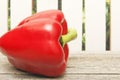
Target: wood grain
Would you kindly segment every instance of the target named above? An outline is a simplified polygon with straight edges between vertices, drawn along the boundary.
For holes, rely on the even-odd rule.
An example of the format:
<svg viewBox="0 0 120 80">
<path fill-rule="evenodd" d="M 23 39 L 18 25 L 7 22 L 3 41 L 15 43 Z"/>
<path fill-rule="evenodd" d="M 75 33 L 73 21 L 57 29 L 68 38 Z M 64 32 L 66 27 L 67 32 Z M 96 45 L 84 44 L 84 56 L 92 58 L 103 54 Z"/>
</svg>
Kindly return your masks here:
<svg viewBox="0 0 120 80">
<path fill-rule="evenodd" d="M 55 78 L 49 78 L 42 76 L 38 75 L 34 75 L 26 72 L 21 71 L 15 68 L 9 63 L 5 55 L 0 54 L 0 80 L 104 80 L 102 79 L 107 80 L 120 80 L 120 54 L 113 54 L 110 52 L 112 54 L 92 54 L 86 53 L 88 54 L 83 53 L 85 54 L 70 55 L 69 58 L 66 71 L 63 76 Z"/>
</svg>

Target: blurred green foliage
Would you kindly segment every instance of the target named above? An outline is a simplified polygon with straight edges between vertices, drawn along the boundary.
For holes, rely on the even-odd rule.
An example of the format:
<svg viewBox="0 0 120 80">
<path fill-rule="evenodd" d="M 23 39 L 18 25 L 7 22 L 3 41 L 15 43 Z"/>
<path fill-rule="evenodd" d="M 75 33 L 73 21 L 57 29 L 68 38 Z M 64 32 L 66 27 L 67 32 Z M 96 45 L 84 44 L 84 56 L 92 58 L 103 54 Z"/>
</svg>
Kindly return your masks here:
<svg viewBox="0 0 120 80">
<path fill-rule="evenodd" d="M 106 50 L 110 50 L 110 0 L 106 0 Z M 83 28 L 82 33 L 82 50 L 85 50 L 85 7 L 84 3 L 85 5 L 85 0 L 83 0 L 83 15 L 82 13 L 83 17 L 82 30 Z M 10 0 L 8 0 L 8 30 L 10 30 Z M 36 9 L 37 5 L 36 7 L 37 0 L 33 0 L 32 3 L 32 14 L 36 13 Z"/>
<path fill-rule="evenodd" d="M 106 50 L 110 50 L 110 0 L 106 0 L 106 15 L 105 13 L 106 17 Z M 86 40 L 85 36 L 86 38 L 85 33 L 85 7 L 84 3 L 85 5 L 85 0 L 83 0 L 83 19 L 82 28 L 83 26 L 82 30 L 83 28 L 82 33 L 82 50 L 85 50 L 85 41 L 86 43 L 85 39 Z"/>
<path fill-rule="evenodd" d="M 110 50 L 110 2 L 111 1 L 107 0 L 106 5 L 106 50 Z"/>
</svg>

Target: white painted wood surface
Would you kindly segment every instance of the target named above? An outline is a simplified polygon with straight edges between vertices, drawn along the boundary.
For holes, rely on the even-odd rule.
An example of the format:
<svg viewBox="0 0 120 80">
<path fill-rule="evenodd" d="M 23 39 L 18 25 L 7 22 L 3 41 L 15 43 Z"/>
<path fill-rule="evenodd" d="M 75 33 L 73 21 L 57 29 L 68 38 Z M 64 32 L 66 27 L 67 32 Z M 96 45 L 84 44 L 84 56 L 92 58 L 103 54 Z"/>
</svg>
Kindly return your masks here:
<svg viewBox="0 0 120 80">
<path fill-rule="evenodd" d="M 7 32 L 8 29 L 7 26 L 8 28 L 7 24 L 8 26 L 7 22 L 8 18 L 7 20 L 8 16 L 8 13 L 7 15 L 8 11 L 8 0 L 0 0 L 0 36 L 1 36 L 6 32 Z"/>
<path fill-rule="evenodd" d="M 11 7 L 11 29 L 15 28 L 19 23 L 20 21 L 29 16 L 32 15 L 32 0 L 11 0 L 11 5 L 10 3 Z"/>
<path fill-rule="evenodd" d="M 5 55 L 4 57 L 0 52 L 0 79 L 3 80 L 120 80 L 120 56 L 119 52 L 115 53 L 113 52 L 109 52 L 109 55 L 105 53 L 98 53 L 100 54 L 92 53 L 87 54 L 85 53 L 81 54 L 79 53 L 76 55 L 70 56 L 68 60 L 67 68 L 63 76 L 55 78 L 50 78 L 38 75 L 34 75 L 26 72 L 21 71 L 17 69 L 9 63 Z"/>
<path fill-rule="evenodd" d="M 46 0 L 37 0 L 37 12 L 38 12 L 51 9 L 58 9 L 58 0 L 50 0 L 52 1 Z"/>
<path fill-rule="evenodd" d="M 119 10 L 120 4 L 120 0 L 111 0 L 111 50 L 114 51 L 120 51 L 120 8 Z"/>
<path fill-rule="evenodd" d="M 77 39 L 69 43 L 70 48 L 70 52 L 77 52 L 81 51 L 82 47 L 82 0 L 74 0 L 76 1 L 70 0 L 63 0 L 62 3 L 62 11 L 64 12 L 66 20 L 67 20 L 68 24 L 68 28 L 75 28 L 76 29 L 78 34 Z"/>
<path fill-rule="evenodd" d="M 89 51 L 104 51 L 105 49 L 105 40 L 106 42 L 105 38 L 106 32 L 105 33 L 106 28 L 105 23 L 106 25 L 105 17 L 106 19 L 105 14 L 106 14 L 105 7 L 106 7 L 105 4 L 106 4 L 105 1 L 107 0 L 85 0 L 85 23 L 86 27 L 85 25 L 86 30 L 85 28 L 86 34 L 86 50 Z"/>
<path fill-rule="evenodd" d="M 106 15 L 105 7 L 106 9 L 105 2 L 107 0 L 85 0 L 85 25 L 86 43 L 86 51 L 97 51 L 95 52 L 103 51 L 107 51 L 105 50 L 106 46 L 106 26 L 105 13 Z M 68 24 L 69 29 L 71 27 L 76 28 L 78 33 L 78 36 L 76 40 L 69 43 L 70 48 L 70 52 L 77 52 L 82 51 L 82 15 L 83 17 L 82 9 L 83 5 L 82 0 L 74 0 L 76 1 L 70 0 L 62 0 L 62 10 L 64 13 L 68 23 Z M 28 16 L 32 15 L 32 0 L 11 0 L 10 7 L 11 12 L 10 13 L 11 29 L 12 29 L 22 20 Z M 120 1 L 118 0 L 111 0 L 111 34 L 110 32 L 111 38 L 111 50 L 114 51 L 120 51 L 120 38 L 119 34 L 120 34 L 119 28 L 120 22 L 120 15 L 119 5 Z M 0 36 L 2 36 L 6 31 L 7 33 L 8 24 L 7 19 L 8 21 L 8 9 L 7 11 L 8 5 L 8 0 L 0 0 Z M 50 9 L 58 9 L 58 0 L 54 0 L 50 1 L 48 0 L 37 0 L 37 12 Z"/>
</svg>

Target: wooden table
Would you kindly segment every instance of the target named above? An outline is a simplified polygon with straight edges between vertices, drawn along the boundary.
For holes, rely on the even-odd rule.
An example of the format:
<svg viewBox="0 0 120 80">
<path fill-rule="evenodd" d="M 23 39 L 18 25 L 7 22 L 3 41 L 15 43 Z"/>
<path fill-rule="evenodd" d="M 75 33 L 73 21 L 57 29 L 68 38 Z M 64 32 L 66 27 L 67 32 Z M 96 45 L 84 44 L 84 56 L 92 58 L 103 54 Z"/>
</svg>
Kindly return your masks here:
<svg viewBox="0 0 120 80">
<path fill-rule="evenodd" d="M 69 58 L 66 71 L 64 75 L 60 77 L 56 78 L 49 78 L 41 76 L 34 75 L 29 73 L 23 72 L 19 70 L 18 70 L 15 68 L 10 64 L 9 63 L 4 55 L 0 54 L 0 80 L 120 80 L 120 58 L 120 52 L 114 53 L 110 52 L 107 54 L 106 53 L 98 54 L 88 53 L 84 52 L 83 54 L 71 55 L 70 54 Z M 117 53 L 118 53 L 119 53 L 118 55 Z"/>
</svg>

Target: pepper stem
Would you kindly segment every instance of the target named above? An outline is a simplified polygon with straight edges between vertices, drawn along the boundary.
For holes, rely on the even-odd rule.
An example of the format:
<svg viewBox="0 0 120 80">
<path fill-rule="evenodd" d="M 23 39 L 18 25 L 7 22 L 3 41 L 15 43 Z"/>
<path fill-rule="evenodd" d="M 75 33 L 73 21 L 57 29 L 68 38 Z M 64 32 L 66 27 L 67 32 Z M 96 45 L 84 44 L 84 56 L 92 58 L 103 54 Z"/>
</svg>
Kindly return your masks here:
<svg viewBox="0 0 120 80">
<path fill-rule="evenodd" d="M 67 34 L 61 36 L 61 37 L 60 41 L 62 46 L 64 47 L 64 45 L 68 42 L 72 41 L 73 40 L 77 37 L 77 31 L 75 29 L 71 28 L 72 29 L 69 29 Z"/>
</svg>

